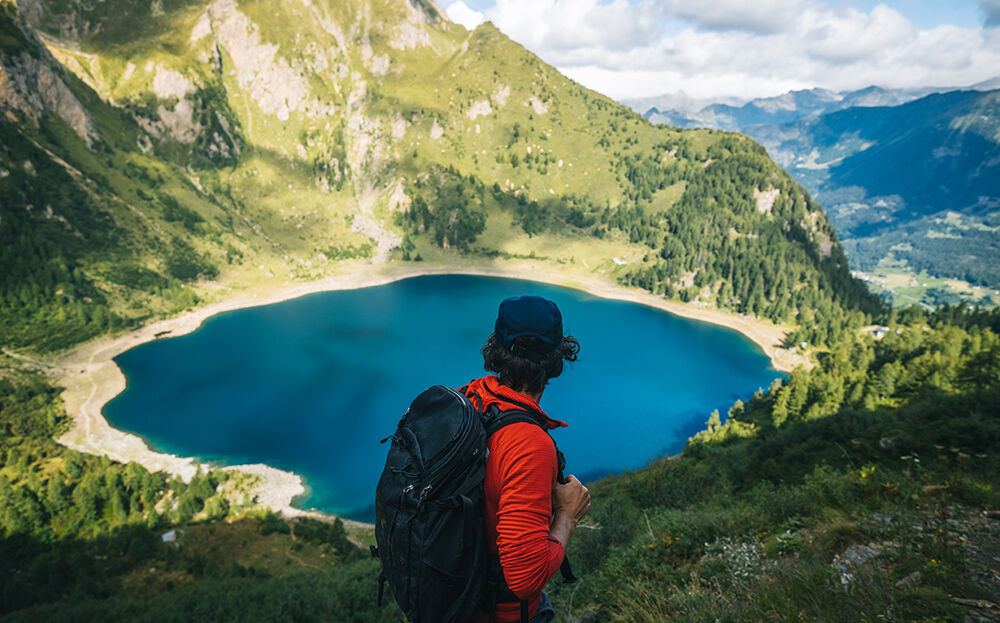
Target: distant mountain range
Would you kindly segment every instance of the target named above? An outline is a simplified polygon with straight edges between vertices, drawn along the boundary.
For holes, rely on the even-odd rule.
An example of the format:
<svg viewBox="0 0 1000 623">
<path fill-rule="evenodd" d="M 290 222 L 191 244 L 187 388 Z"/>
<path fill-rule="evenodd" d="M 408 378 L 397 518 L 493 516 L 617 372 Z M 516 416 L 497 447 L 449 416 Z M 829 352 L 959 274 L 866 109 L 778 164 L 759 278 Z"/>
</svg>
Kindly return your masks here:
<svg viewBox="0 0 1000 623">
<path fill-rule="evenodd" d="M 915 275 L 919 273 L 960 280 L 995 291 L 1000 285 L 1000 93 L 1000 78 L 972 85 L 968 90 L 931 89 L 902 91 L 873 87 L 845 93 L 816 89 L 751 101 L 740 106 L 718 103 L 705 106 L 695 112 L 647 110 L 645 116 L 654 122 L 685 127 L 710 127 L 740 131 L 760 142 L 776 162 L 785 168 L 823 204 L 836 227 L 854 268 L 869 271 L 890 267 Z M 955 301 L 954 293 L 908 291 L 926 302 Z M 976 301 L 991 293 L 969 289 L 967 293 Z"/>
<path fill-rule="evenodd" d="M 762 124 L 782 124 L 806 117 L 856 107 L 897 106 L 932 94 L 961 90 L 989 91 L 1000 88 L 1000 75 L 991 79 L 965 87 L 928 87 L 912 89 L 891 89 L 875 86 L 870 86 L 859 90 L 840 92 L 819 88 L 791 91 L 778 96 L 750 100 L 728 97 L 713 99 L 694 99 L 681 92 L 645 98 L 626 99 L 621 102 L 655 123 L 687 128 L 707 127 L 742 132 L 747 126 Z"/>
</svg>

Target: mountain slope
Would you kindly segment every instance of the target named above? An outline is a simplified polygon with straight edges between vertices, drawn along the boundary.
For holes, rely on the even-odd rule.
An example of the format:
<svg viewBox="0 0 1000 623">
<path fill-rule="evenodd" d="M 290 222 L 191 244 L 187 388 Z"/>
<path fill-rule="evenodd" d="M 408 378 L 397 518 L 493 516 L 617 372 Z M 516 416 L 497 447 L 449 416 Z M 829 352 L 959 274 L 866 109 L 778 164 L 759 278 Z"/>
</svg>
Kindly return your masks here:
<svg viewBox="0 0 1000 623">
<path fill-rule="evenodd" d="M 1000 91 L 985 92 L 962 91 L 930 96 L 896 107 L 854 108 L 782 126 L 754 126 L 745 130 L 767 147 L 771 155 L 809 188 L 823 202 L 851 252 L 852 260 L 861 270 L 871 270 L 891 256 L 921 271 L 962 279 L 995 289 L 1000 283 L 997 261 L 1000 256 L 1000 202 Z"/>
<path fill-rule="evenodd" d="M 654 127 L 615 103 L 572 82 L 485 23 L 471 33 L 447 21 L 432 3 L 399 0 L 282 3 L 177 0 L 149 5 L 5 0 L 3 54 L 6 147 L 4 193 L 18 200 L 4 205 L 3 235 L 19 240 L 4 292 L 41 292 L 7 297 L 3 309 L 7 344 L 51 348 L 219 296 L 220 288 L 243 288 L 317 279 L 363 262 L 524 258 L 782 322 L 794 322 L 806 312 L 804 338 L 813 341 L 840 330 L 848 311 L 875 309 L 851 277 L 833 231 L 816 204 L 754 144 L 739 136 Z M 32 197 L 33 167 L 65 171 L 52 179 L 51 191 L 88 195 L 81 203 L 109 224 L 88 221 L 46 197 Z M 49 209 L 80 244 L 45 247 L 39 225 Z M 32 101 L 32 83 L 53 84 L 53 96 Z M 37 274 L 39 265 L 64 266 L 70 276 Z M 818 330 L 811 321 L 816 310 L 832 311 Z"/>
<path fill-rule="evenodd" d="M 206 202 L 191 182 L 178 168 L 166 167 L 138 147 L 145 136 L 126 114 L 106 104 L 61 66 L 30 32 L 23 29 L 11 4 L 4 2 L 0 16 L 3 47 L 0 99 L 6 115 L 0 124 L 3 139 L 0 154 L 0 185 L 4 198 L 0 231 L 3 274 L 2 324 L 5 344 L 46 348 L 66 346 L 126 323 L 126 308 L 134 304 L 151 312 L 173 310 L 193 303 L 192 294 L 181 290 L 180 281 L 201 274 L 212 276 L 215 271 L 191 245 L 191 232 L 205 225 L 198 209 Z"/>
</svg>

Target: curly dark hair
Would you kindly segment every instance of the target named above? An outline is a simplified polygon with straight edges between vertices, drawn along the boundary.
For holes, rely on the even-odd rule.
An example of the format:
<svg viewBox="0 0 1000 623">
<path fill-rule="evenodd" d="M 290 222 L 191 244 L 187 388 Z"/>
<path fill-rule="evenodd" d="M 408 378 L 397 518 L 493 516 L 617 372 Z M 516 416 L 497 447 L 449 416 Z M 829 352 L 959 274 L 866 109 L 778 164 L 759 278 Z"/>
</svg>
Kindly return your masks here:
<svg viewBox="0 0 1000 623">
<path fill-rule="evenodd" d="M 573 336 L 565 336 L 557 347 L 549 352 L 536 357 L 528 357 L 531 353 L 535 352 L 543 345 L 539 338 L 528 336 L 519 337 L 514 340 L 511 349 L 505 348 L 495 335 L 491 334 L 482 349 L 485 370 L 497 373 L 502 384 L 522 392 L 534 393 L 542 390 L 552 378 L 556 378 L 562 373 L 564 361 L 576 362 L 580 348 L 579 343 Z"/>
</svg>

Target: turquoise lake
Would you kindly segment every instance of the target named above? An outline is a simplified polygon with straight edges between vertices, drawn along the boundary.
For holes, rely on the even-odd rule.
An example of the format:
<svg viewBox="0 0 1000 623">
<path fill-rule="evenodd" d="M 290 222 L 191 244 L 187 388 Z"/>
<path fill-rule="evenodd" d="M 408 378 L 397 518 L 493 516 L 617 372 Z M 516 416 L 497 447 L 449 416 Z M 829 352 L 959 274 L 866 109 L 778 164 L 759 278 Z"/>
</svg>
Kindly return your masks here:
<svg viewBox="0 0 1000 623">
<path fill-rule="evenodd" d="M 413 397 L 434 383 L 457 387 L 483 374 L 480 349 L 492 330 L 499 301 L 507 297 L 533 293 L 554 300 L 562 310 L 565 331 L 579 338 L 582 356 L 546 389 L 540 405 L 553 417 L 570 425 L 553 433 L 567 457 L 567 471 L 587 480 L 644 466 L 653 459 L 680 451 L 689 436 L 702 428 L 713 408 L 724 414 L 733 401 L 746 398 L 781 375 L 757 346 L 736 331 L 672 315 L 643 305 L 597 298 L 584 292 L 521 280 L 454 275 L 412 278 L 377 287 L 314 294 L 281 303 L 233 311 L 211 317 L 193 334 L 146 343 L 115 358 L 127 378 L 127 389 L 103 408 L 112 426 L 141 435 L 154 449 L 223 464 L 266 463 L 304 476 L 310 492 L 295 505 L 371 521 L 374 489 L 388 449 L 378 441 L 391 434 Z"/>
</svg>

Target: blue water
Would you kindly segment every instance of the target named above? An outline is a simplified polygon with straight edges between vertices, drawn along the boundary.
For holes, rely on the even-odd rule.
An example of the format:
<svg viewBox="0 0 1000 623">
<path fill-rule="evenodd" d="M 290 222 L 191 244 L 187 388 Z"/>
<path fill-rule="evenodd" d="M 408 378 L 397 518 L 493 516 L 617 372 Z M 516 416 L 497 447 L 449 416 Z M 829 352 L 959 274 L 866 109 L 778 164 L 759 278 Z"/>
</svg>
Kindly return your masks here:
<svg viewBox="0 0 1000 623">
<path fill-rule="evenodd" d="M 701 429 L 713 408 L 724 412 L 736 398 L 745 398 L 780 375 L 757 346 L 735 331 L 634 304 L 597 298 L 582 292 L 521 280 L 449 275 L 414 278 L 367 289 L 320 293 L 273 305 L 238 310 L 211 317 L 194 333 L 141 345 L 115 358 L 127 378 L 127 389 L 103 409 L 113 426 L 141 435 L 157 450 L 224 464 L 265 463 L 303 475 L 311 492 L 295 504 L 370 521 L 374 488 L 388 449 L 378 441 L 391 433 L 414 396 L 433 383 L 457 387 L 483 374 L 480 348 L 492 330 L 498 303 L 510 295 L 537 294 L 554 300 L 562 310 L 565 330 L 580 339 L 582 356 L 547 387 L 540 405 L 552 416 L 571 425 L 553 433 L 567 457 L 569 471 L 586 480 L 645 465 L 662 454 L 679 452 L 688 436 Z"/>
</svg>

